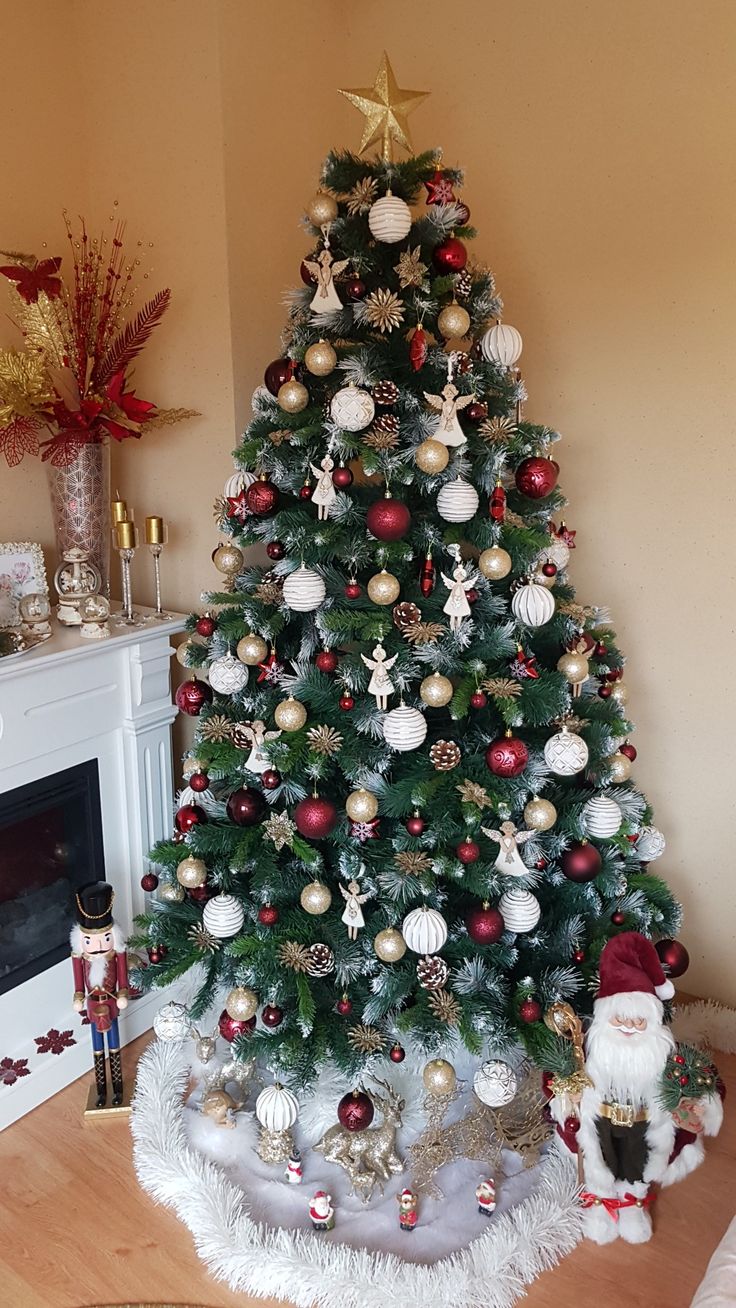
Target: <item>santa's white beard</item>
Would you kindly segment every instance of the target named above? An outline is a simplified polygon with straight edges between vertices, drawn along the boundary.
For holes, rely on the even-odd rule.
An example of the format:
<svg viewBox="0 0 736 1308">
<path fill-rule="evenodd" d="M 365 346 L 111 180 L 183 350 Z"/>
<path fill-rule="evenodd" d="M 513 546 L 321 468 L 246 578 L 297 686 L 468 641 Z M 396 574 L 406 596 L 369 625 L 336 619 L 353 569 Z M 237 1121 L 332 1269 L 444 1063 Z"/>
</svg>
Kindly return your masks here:
<svg viewBox="0 0 736 1308">
<path fill-rule="evenodd" d="M 586 1069 L 602 1099 L 639 1105 L 650 1103 L 659 1093 L 662 1073 L 675 1042 L 669 1029 L 662 1025 L 662 1005 L 656 997 L 637 993 L 636 995 L 616 996 L 596 1002 L 594 1016 L 586 1038 Z M 643 1032 L 627 1035 L 609 1024 L 613 1015 L 624 1017 L 645 1017 L 648 1025 Z"/>
</svg>

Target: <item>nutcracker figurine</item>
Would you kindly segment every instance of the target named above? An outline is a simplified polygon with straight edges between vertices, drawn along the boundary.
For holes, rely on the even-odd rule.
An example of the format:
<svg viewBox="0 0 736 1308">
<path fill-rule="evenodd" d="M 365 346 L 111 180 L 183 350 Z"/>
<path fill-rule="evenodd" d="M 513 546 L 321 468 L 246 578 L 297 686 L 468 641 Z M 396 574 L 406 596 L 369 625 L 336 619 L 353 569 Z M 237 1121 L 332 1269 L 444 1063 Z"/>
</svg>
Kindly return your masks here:
<svg viewBox="0 0 736 1308">
<path fill-rule="evenodd" d="M 128 1005 L 128 982 L 125 943 L 121 930 L 112 919 L 113 887 L 105 882 L 94 882 L 81 887 L 76 895 L 77 923 L 72 929 L 70 938 L 75 989 L 73 1003 L 75 1012 L 86 1010 L 91 1027 L 98 1109 L 105 1107 L 107 1100 L 105 1060 L 105 1036 L 106 1032 L 113 1095 L 112 1106 L 119 1106 L 123 1100 L 123 1086 L 117 1014 Z"/>
</svg>

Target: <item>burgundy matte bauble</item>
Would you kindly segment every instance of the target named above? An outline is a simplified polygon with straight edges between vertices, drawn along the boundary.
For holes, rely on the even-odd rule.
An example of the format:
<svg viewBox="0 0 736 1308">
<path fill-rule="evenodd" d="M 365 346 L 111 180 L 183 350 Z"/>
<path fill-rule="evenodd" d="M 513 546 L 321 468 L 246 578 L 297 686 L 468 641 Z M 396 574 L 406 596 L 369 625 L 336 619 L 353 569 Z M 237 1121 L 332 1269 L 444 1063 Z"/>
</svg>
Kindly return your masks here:
<svg viewBox="0 0 736 1308">
<path fill-rule="evenodd" d="M 504 736 L 496 740 L 489 745 L 485 753 L 486 764 L 491 772 L 500 777 L 511 778 L 518 776 L 524 771 L 529 757 L 528 749 L 522 740 L 513 736 Z"/>
<path fill-rule="evenodd" d="M 405 820 L 405 826 L 407 831 L 411 836 L 416 837 L 421 836 L 425 829 L 425 820 L 419 815 L 414 815 Z"/>
<path fill-rule="evenodd" d="M 474 401 L 464 409 L 464 416 L 469 422 L 478 423 L 484 421 L 488 415 L 488 407 L 486 403 L 482 401 Z"/>
<path fill-rule="evenodd" d="M 278 561 L 285 557 L 286 550 L 285 545 L 279 541 L 271 541 L 266 546 L 266 552 L 268 557 L 273 561 Z"/>
<path fill-rule="evenodd" d="M 550 578 L 556 576 L 557 572 L 557 567 L 552 561 L 548 561 L 543 564 L 542 569 L 543 576 Z"/>
<path fill-rule="evenodd" d="M 216 628 L 216 621 L 210 614 L 203 614 L 197 621 L 195 625 L 196 632 L 203 637 L 208 638 L 213 634 Z"/>
<path fill-rule="evenodd" d="M 538 1022 L 542 1016 L 542 1008 L 538 1001 L 528 998 L 521 1003 L 519 1010 L 519 1019 L 526 1024 Z"/>
<path fill-rule="evenodd" d="M 355 301 L 363 299 L 366 293 L 367 289 L 365 282 L 361 279 L 357 277 L 350 277 L 344 284 L 344 289 L 348 299 Z"/>
<path fill-rule="evenodd" d="M 466 592 L 466 597 L 469 604 L 473 604 L 477 602 L 480 597 L 480 592 L 476 588 L 472 588 Z"/>
<path fill-rule="evenodd" d="M 607 648 L 605 644 L 600 642 L 595 645 L 595 653 L 596 657 L 603 658 L 607 655 Z"/>
<path fill-rule="evenodd" d="M 620 926 L 624 924 L 626 919 L 624 915 L 626 914 L 619 910 L 615 910 L 611 916 L 611 921 L 613 925 Z"/>
<path fill-rule="evenodd" d="M 251 826 L 257 824 L 262 818 L 265 812 L 266 804 L 261 792 L 252 787 L 245 787 L 234 791 L 230 796 L 227 802 L 227 811 L 231 821 L 240 826 Z"/>
<path fill-rule="evenodd" d="M 279 913 L 277 908 L 273 905 L 269 904 L 265 904 L 260 907 L 257 914 L 258 920 L 262 925 L 270 927 L 276 924 L 279 919 Z"/>
<path fill-rule="evenodd" d="M 471 707 L 475 709 L 483 709 L 487 704 L 487 695 L 481 690 L 477 690 L 471 695 L 470 702 Z"/>
<path fill-rule="evenodd" d="M 397 1064 L 403 1062 L 406 1056 L 405 1050 L 399 1043 L 395 1043 L 392 1047 L 389 1053 L 389 1056 L 392 1061 Z"/>
<path fill-rule="evenodd" d="M 187 833 L 194 827 L 200 824 L 205 824 L 208 819 L 205 810 L 198 805 L 194 804 L 189 804 L 181 807 L 177 812 L 175 816 L 175 824 L 178 831 L 182 833 Z"/>
<path fill-rule="evenodd" d="M 344 588 L 344 594 L 349 599 L 355 599 L 359 598 L 362 592 L 361 586 L 356 581 L 349 581 Z"/>
<path fill-rule="evenodd" d="M 312 487 L 307 483 L 301 487 L 298 493 L 298 497 L 302 500 L 311 500 L 312 494 Z"/>
<path fill-rule="evenodd" d="M 469 938 L 479 945 L 490 945 L 497 942 L 501 937 L 505 928 L 503 917 L 500 912 L 496 909 L 484 904 L 469 911 L 465 919 Z"/>
<path fill-rule="evenodd" d="M 574 962 L 580 964 L 584 962 L 586 957 L 584 949 L 578 949 L 574 951 L 572 957 Z"/>
<path fill-rule="evenodd" d="M 340 696 L 339 703 L 340 710 L 349 711 L 353 709 L 355 701 L 351 695 L 347 695 Z"/>
<path fill-rule="evenodd" d="M 259 480 L 252 483 L 245 491 L 245 501 L 248 508 L 254 515 L 264 517 L 275 511 L 279 501 L 279 492 L 276 486 L 268 480 Z"/>
<path fill-rule="evenodd" d="M 179 711 L 190 716 L 198 716 L 205 704 L 211 703 L 213 696 L 213 692 L 209 684 L 195 678 L 193 678 L 180 684 L 176 691 L 175 700 Z"/>
<path fill-rule="evenodd" d="M 330 801 L 320 797 L 311 796 L 302 800 L 295 808 L 293 814 L 294 821 L 300 834 L 309 839 L 323 839 L 331 833 L 337 824 L 338 818 L 337 809 Z"/>
<path fill-rule="evenodd" d="M 555 461 L 539 456 L 532 456 L 522 461 L 515 473 L 515 482 L 518 490 L 528 498 L 537 499 L 543 498 L 550 494 L 556 485 L 559 472 L 559 466 Z"/>
<path fill-rule="evenodd" d="M 186 892 L 191 900 L 202 903 L 213 897 L 216 892 L 213 888 L 206 884 L 205 885 L 188 889 Z"/>
<path fill-rule="evenodd" d="M 322 650 L 317 655 L 315 659 L 315 665 L 321 672 L 329 674 L 334 673 L 338 666 L 338 657 L 334 650 Z"/>
<path fill-rule="evenodd" d="M 310 287 L 316 285 L 316 278 L 307 265 L 306 261 L 302 261 L 300 267 L 300 277 L 304 284 Z"/>
<path fill-rule="evenodd" d="M 681 976 L 687 969 L 689 965 L 689 953 L 681 942 L 671 939 L 663 939 L 658 942 L 655 947 L 658 956 L 669 977 L 674 978 Z"/>
<path fill-rule="evenodd" d="M 618 752 L 623 754 L 632 762 L 636 760 L 637 756 L 637 749 L 631 744 L 626 742 L 620 746 Z"/>
<path fill-rule="evenodd" d="M 266 368 L 264 374 L 264 383 L 266 387 L 273 396 L 277 396 L 280 387 L 293 377 L 294 365 L 290 359 L 281 358 L 271 362 Z"/>
<path fill-rule="evenodd" d="M 397 541 L 405 535 L 411 524 L 411 512 L 405 504 L 392 498 L 384 498 L 375 502 L 369 507 L 366 517 L 366 525 L 371 534 L 379 540 L 386 542 Z"/>
<path fill-rule="evenodd" d="M 343 1096 L 338 1105 L 337 1114 L 340 1124 L 347 1130 L 353 1132 L 361 1131 L 370 1126 L 374 1115 L 374 1106 L 368 1095 L 362 1091 L 354 1091 Z"/>
<path fill-rule="evenodd" d="M 262 1010 L 261 1015 L 261 1019 L 264 1025 L 270 1028 L 274 1028 L 280 1025 L 284 1018 L 284 1014 L 282 1009 L 276 1005 L 267 1005 Z"/>
<path fill-rule="evenodd" d="M 276 789 L 281 783 L 281 774 L 275 769 L 266 769 L 261 775 L 261 782 L 264 789 L 269 790 Z"/>
<path fill-rule="evenodd" d="M 345 489 L 351 486 L 354 479 L 353 474 L 350 468 L 346 466 L 339 466 L 332 472 L 332 480 L 335 487 L 339 489 Z"/>
<path fill-rule="evenodd" d="M 232 1019 L 225 1008 L 220 1015 L 218 1025 L 221 1036 L 229 1043 L 237 1036 L 241 1034 L 252 1034 L 256 1026 L 256 1017 L 254 1016 L 247 1020 Z"/>
<path fill-rule="evenodd" d="M 455 849 L 456 856 L 460 862 L 466 865 L 476 862 L 480 856 L 480 849 L 476 842 L 469 840 L 464 840 Z"/>
<path fill-rule="evenodd" d="M 207 790 L 209 786 L 209 778 L 207 774 L 203 772 L 195 772 L 189 777 L 188 782 L 190 788 L 197 793 L 203 792 Z"/>
<path fill-rule="evenodd" d="M 600 854 L 596 846 L 589 842 L 584 841 L 575 843 L 562 853 L 560 863 L 563 874 L 568 879 L 577 883 L 583 883 L 593 880 L 600 873 L 602 862 Z"/>
<path fill-rule="evenodd" d="M 153 872 L 148 872 L 141 877 L 140 885 L 143 890 L 148 893 L 155 891 L 159 883 L 159 879 Z"/>
<path fill-rule="evenodd" d="M 615 682 L 619 680 L 623 677 L 623 668 L 619 667 L 610 669 L 606 676 L 607 681 L 611 682 Z"/>
<path fill-rule="evenodd" d="M 466 246 L 458 238 L 450 236 L 434 249 L 432 257 L 435 265 L 439 272 L 447 274 L 457 273 L 463 270 L 467 262 L 468 255 Z"/>
<path fill-rule="evenodd" d="M 349 1016 L 352 1012 L 353 1007 L 352 1003 L 348 997 L 346 995 L 336 1002 L 336 1011 L 342 1016 Z"/>
<path fill-rule="evenodd" d="M 162 961 L 164 954 L 162 947 L 156 946 L 152 946 L 147 951 L 149 962 L 154 965 L 159 963 Z"/>
<path fill-rule="evenodd" d="M 607 699 L 611 697 L 612 689 L 610 685 L 606 683 L 600 685 L 597 692 L 599 697 L 603 699 Z"/>
</svg>

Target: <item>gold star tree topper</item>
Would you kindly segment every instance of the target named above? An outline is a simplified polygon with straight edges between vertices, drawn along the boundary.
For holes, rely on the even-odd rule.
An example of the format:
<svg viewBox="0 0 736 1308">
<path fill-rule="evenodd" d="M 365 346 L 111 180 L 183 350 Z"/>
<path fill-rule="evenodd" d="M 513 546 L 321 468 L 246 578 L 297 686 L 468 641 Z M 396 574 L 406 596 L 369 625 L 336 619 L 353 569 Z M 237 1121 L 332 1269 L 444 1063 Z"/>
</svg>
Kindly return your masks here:
<svg viewBox="0 0 736 1308">
<path fill-rule="evenodd" d="M 380 141 L 383 159 L 390 162 L 392 158 L 392 144 L 396 143 L 409 153 L 413 150 L 407 122 L 408 116 L 430 93 L 398 88 L 388 55 L 384 52 L 373 87 L 352 89 L 341 89 L 339 93 L 345 96 L 366 117 L 359 153 L 363 154 L 375 144 Z"/>
</svg>

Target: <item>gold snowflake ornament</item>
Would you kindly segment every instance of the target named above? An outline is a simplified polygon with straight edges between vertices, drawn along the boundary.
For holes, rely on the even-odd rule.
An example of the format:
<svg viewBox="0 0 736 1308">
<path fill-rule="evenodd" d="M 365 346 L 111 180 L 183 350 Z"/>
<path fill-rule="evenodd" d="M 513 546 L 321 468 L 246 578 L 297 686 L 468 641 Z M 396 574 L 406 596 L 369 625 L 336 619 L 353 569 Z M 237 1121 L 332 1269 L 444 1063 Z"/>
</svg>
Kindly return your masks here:
<svg viewBox="0 0 736 1308">
<path fill-rule="evenodd" d="M 418 876 L 432 868 L 432 860 L 427 854 L 421 851 L 405 851 L 394 854 L 394 863 L 403 874 Z"/>
<path fill-rule="evenodd" d="M 506 444 L 517 433 L 518 429 L 514 420 L 508 417 L 500 417 L 496 416 L 485 420 L 479 428 L 479 434 L 490 444 Z"/>
<path fill-rule="evenodd" d="M 404 303 L 396 293 L 386 288 L 379 288 L 368 296 L 364 301 L 365 309 L 365 320 L 383 334 L 390 333 L 403 322 L 404 314 Z"/>
<path fill-rule="evenodd" d="M 443 989 L 431 991 L 428 998 L 429 1006 L 435 1017 L 440 1021 L 451 1026 L 457 1026 L 461 1017 L 462 1011 L 458 1002 L 450 993 Z"/>
<path fill-rule="evenodd" d="M 188 940 L 199 950 L 203 953 L 207 952 L 214 953 L 219 949 L 220 943 L 208 930 L 198 923 L 190 927 L 187 933 Z"/>
<path fill-rule="evenodd" d="M 378 186 L 374 177 L 364 177 L 357 182 L 347 196 L 347 207 L 349 215 L 354 216 L 368 212 L 376 198 L 378 193 Z"/>
<path fill-rule="evenodd" d="M 492 802 L 485 788 L 481 785 L 467 779 L 455 787 L 458 793 L 459 793 L 463 802 L 467 803 L 471 803 L 482 809 L 485 807 L 492 807 Z"/>
<path fill-rule="evenodd" d="M 363 444 L 369 448 L 379 452 L 395 448 L 399 443 L 399 437 L 397 433 L 390 431 L 385 431 L 378 429 L 372 429 L 363 439 Z"/>
<path fill-rule="evenodd" d="M 213 714 L 202 722 L 200 728 L 200 736 L 202 740 L 219 743 L 229 740 L 235 724 L 224 715 Z"/>
<path fill-rule="evenodd" d="M 410 643 L 415 644 L 436 643 L 445 632 L 445 628 L 439 623 L 427 622 L 419 622 L 407 626 L 402 633 Z"/>
<path fill-rule="evenodd" d="M 385 1047 L 386 1039 L 378 1029 L 364 1024 L 360 1024 L 348 1029 L 348 1040 L 352 1048 L 358 1052 L 368 1055 L 378 1053 Z"/>
<path fill-rule="evenodd" d="M 343 737 L 335 728 L 323 725 L 310 728 L 307 732 L 307 738 L 311 749 L 314 753 L 328 757 L 340 751 L 343 743 Z"/>
<path fill-rule="evenodd" d="M 284 813 L 273 813 L 263 825 L 263 838 L 271 840 L 278 852 L 285 846 L 292 847 L 293 839 L 297 829 L 295 823 Z"/>
<path fill-rule="evenodd" d="M 481 684 L 481 688 L 488 693 L 495 697 L 502 698 L 516 698 L 521 694 L 522 688 L 519 682 L 510 678 L 495 677 L 484 680 Z"/>
<path fill-rule="evenodd" d="M 309 970 L 310 962 L 309 951 L 305 946 L 293 941 L 285 941 L 279 949 L 279 958 L 283 966 L 293 971 L 306 974 Z"/>
<path fill-rule="evenodd" d="M 417 245 L 414 250 L 405 251 L 400 255 L 399 260 L 394 269 L 398 276 L 400 285 L 402 289 L 421 286 L 429 267 L 420 260 L 421 246 Z"/>
</svg>

